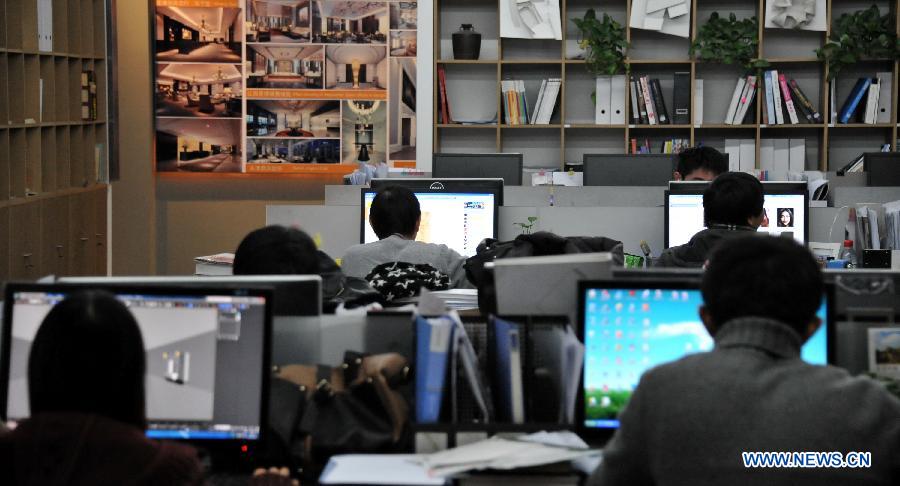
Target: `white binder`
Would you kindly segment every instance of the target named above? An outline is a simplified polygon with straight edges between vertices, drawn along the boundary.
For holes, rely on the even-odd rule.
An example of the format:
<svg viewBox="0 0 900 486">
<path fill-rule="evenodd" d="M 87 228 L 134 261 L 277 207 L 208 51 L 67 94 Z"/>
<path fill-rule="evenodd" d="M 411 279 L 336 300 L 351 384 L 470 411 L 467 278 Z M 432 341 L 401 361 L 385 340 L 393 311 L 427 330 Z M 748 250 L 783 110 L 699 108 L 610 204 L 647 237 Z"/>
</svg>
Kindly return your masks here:
<svg viewBox="0 0 900 486">
<path fill-rule="evenodd" d="M 805 170 L 805 162 L 806 152 L 805 139 L 789 139 L 789 172 L 801 172 Z"/>
<path fill-rule="evenodd" d="M 598 76 L 596 79 L 596 97 L 595 120 L 595 124 L 606 125 L 611 123 L 610 109 L 611 107 L 611 86 L 612 80 L 611 76 Z"/>
<path fill-rule="evenodd" d="M 740 140 L 736 139 L 725 139 L 725 152 L 728 156 L 729 160 L 729 171 L 740 171 Z"/>
<path fill-rule="evenodd" d="M 789 139 L 773 139 L 774 153 L 774 171 L 779 177 L 786 176 L 786 174 L 789 170 Z"/>
<path fill-rule="evenodd" d="M 740 154 L 739 167 L 742 172 L 749 172 L 754 170 L 756 165 L 756 148 L 755 139 L 740 139 Z"/>
<path fill-rule="evenodd" d="M 625 114 L 626 98 L 626 89 L 627 79 L 625 75 L 616 75 L 611 77 L 610 114 L 610 124 L 626 124 Z"/>
<path fill-rule="evenodd" d="M 891 119 L 892 93 L 892 72 L 880 72 L 875 75 L 879 79 L 880 91 L 878 98 L 878 105 L 876 117 L 876 123 L 890 123 Z"/>
</svg>

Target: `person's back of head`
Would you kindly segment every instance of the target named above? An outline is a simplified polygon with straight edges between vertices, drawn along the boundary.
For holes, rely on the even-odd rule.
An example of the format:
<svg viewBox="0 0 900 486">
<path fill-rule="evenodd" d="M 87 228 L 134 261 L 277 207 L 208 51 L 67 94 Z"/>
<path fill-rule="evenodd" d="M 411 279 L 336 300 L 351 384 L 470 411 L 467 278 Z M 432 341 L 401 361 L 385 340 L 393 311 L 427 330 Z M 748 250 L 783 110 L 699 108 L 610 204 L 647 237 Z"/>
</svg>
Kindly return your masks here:
<svg viewBox="0 0 900 486">
<path fill-rule="evenodd" d="M 369 221 L 375 233 L 380 240 L 396 234 L 409 239 L 414 239 L 418 231 L 421 214 L 419 202 L 415 195 L 410 189 L 400 186 L 389 186 L 378 191 L 371 204 Z"/>
<path fill-rule="evenodd" d="M 299 229 L 273 225 L 252 231 L 241 242 L 236 250 L 233 265 L 233 275 L 277 275 L 281 274 L 294 275 L 317 274 L 319 270 L 318 251 L 314 242 L 306 233 Z"/>
<path fill-rule="evenodd" d="M 745 236 L 724 241 L 716 248 L 711 256 L 701 285 L 707 324 L 713 332 L 732 319 L 751 317 L 772 319 L 788 325 L 805 340 L 819 324 L 816 314 L 822 302 L 824 286 L 821 270 L 808 250 L 790 238 L 770 236 Z"/>
<path fill-rule="evenodd" d="M 75 412 L 99 415 L 138 427 L 143 430 L 146 426 L 144 377 L 146 368 L 143 340 L 136 321 L 128 308 L 111 294 L 100 291 L 76 292 L 53 307 L 43 321 L 32 343 L 28 365 L 29 400 L 32 414 L 44 412 Z"/>
<path fill-rule="evenodd" d="M 722 174 L 728 171 L 728 157 L 712 147 L 706 146 L 688 148 L 680 152 L 677 156 L 676 170 L 674 175 L 676 180 L 693 181 L 709 181 L 713 180 Z"/>
<path fill-rule="evenodd" d="M 755 177 L 749 174 L 740 172 L 728 172 L 716 178 L 703 193 L 704 222 L 707 227 L 714 225 L 748 226 L 757 227 L 761 224 L 763 218 L 764 198 L 764 190 L 760 181 Z"/>
</svg>

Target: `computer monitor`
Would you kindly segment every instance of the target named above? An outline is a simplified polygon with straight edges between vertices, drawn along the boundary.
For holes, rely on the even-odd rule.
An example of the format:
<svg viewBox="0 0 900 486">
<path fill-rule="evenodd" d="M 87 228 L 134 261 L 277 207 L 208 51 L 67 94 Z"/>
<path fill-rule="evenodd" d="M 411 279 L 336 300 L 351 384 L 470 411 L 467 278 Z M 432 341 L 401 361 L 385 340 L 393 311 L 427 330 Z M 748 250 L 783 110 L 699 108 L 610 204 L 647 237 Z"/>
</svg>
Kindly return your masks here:
<svg viewBox="0 0 900 486">
<path fill-rule="evenodd" d="M 666 186 L 673 176 L 674 170 L 674 155 L 670 154 L 583 154 L 583 186 Z"/>
<path fill-rule="evenodd" d="M 121 286 L 113 290 L 114 295 L 129 307 L 140 328 L 146 352 L 146 389 L 147 437 L 190 441 L 218 449 L 259 444 L 264 440 L 267 419 L 270 367 L 271 291 L 266 289 L 243 289 Z M 89 285 L 65 284 L 11 284 L 6 287 L 2 337 L 0 341 L 0 408 L 3 418 L 13 425 L 30 416 L 27 373 L 31 345 L 43 320 L 52 307 L 77 290 L 95 288 Z"/>
<path fill-rule="evenodd" d="M 588 431 L 610 430 L 619 427 L 618 415 L 627 403 L 644 372 L 653 367 L 676 360 L 689 354 L 712 350 L 713 342 L 699 317 L 698 309 L 704 303 L 697 281 L 641 280 L 620 281 L 582 281 L 579 285 L 579 333 L 585 345 L 585 355 L 578 409 L 579 428 Z M 832 288 L 827 286 L 823 302 L 817 313 L 823 324 L 801 348 L 801 358 L 811 364 L 823 365 L 833 361 L 833 331 Z"/>
<path fill-rule="evenodd" d="M 502 178 L 506 186 L 512 185 L 517 186 L 522 185 L 523 175 L 523 155 L 519 153 L 469 153 L 465 154 L 449 153 L 434 153 L 432 161 L 432 175 L 436 178 Z"/>
<path fill-rule="evenodd" d="M 778 183 L 772 184 L 764 183 L 764 207 L 767 217 L 758 231 L 778 236 L 792 237 L 801 244 L 807 244 L 809 219 L 808 213 L 809 201 L 808 191 L 804 188 L 795 188 Z M 703 192 L 709 183 L 700 183 L 689 188 L 685 187 L 674 190 L 670 189 L 665 192 L 665 248 L 685 244 L 697 233 L 705 228 L 704 219 Z"/>
<path fill-rule="evenodd" d="M 497 238 L 498 206 L 496 193 L 475 188 L 470 190 L 458 189 L 431 190 L 413 189 L 421 207 L 421 221 L 416 239 L 423 242 L 443 244 L 465 256 L 472 256 L 480 242 L 486 238 Z M 377 236 L 369 223 L 369 211 L 377 191 L 371 189 L 361 189 L 361 213 L 360 228 L 361 244 L 379 241 Z"/>
<path fill-rule="evenodd" d="M 470 192 L 479 193 L 489 193 L 494 195 L 496 204 L 502 207 L 504 194 L 504 180 L 500 178 L 483 178 L 479 179 L 469 178 L 374 178 L 370 184 L 370 189 L 376 192 L 384 187 L 391 186 L 401 186 L 412 190 L 417 193 L 457 192 L 462 193 Z"/>
<path fill-rule="evenodd" d="M 497 303 L 498 315 L 569 316 L 574 319 L 574 306 L 577 301 L 577 281 L 582 280 L 610 279 L 613 266 L 612 253 L 602 252 L 498 259 L 485 265 L 493 270 Z"/>
<path fill-rule="evenodd" d="M 900 171 L 898 167 L 900 163 L 900 154 L 893 152 L 874 152 L 865 154 L 863 167 L 864 171 L 867 175 L 867 186 L 900 186 Z"/>
<path fill-rule="evenodd" d="M 57 280 L 62 283 L 90 284 L 106 288 L 113 288 L 117 286 L 174 286 L 188 288 L 273 288 L 272 310 L 273 316 L 317 316 L 322 314 L 322 278 L 318 275 L 243 275 L 241 276 L 140 276 L 94 277 L 62 277 Z"/>
</svg>

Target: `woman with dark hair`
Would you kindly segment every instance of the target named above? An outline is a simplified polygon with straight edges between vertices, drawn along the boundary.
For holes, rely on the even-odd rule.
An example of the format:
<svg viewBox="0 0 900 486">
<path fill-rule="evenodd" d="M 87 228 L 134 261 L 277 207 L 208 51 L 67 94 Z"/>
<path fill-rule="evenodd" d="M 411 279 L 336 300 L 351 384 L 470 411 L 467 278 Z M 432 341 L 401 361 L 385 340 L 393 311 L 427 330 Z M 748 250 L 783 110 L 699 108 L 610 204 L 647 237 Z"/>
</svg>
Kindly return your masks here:
<svg viewBox="0 0 900 486">
<path fill-rule="evenodd" d="M 128 309 L 111 294 L 98 291 L 76 292 L 52 308 L 45 318 L 32 343 L 28 367 L 28 377 L 31 418 L 22 422 L 10 433 L 0 437 L 0 483 L 9 485 L 166 484 L 185 485 L 202 483 L 203 471 L 193 448 L 171 443 L 152 441 L 145 437 L 146 422 L 144 381 L 146 364 L 142 337 L 136 321 Z"/>
</svg>

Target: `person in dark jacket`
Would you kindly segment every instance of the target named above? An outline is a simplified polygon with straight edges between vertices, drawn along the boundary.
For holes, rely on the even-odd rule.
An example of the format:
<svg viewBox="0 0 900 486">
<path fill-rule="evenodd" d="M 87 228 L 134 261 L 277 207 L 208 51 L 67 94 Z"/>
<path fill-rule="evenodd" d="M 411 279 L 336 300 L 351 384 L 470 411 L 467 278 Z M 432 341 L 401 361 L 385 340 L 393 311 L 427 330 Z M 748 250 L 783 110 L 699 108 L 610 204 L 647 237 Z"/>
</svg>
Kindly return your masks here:
<svg viewBox="0 0 900 486">
<path fill-rule="evenodd" d="M 694 235 L 688 243 L 664 250 L 657 260 L 653 264 L 660 267 L 702 267 L 713 249 L 723 240 L 757 231 L 765 217 L 763 187 L 759 180 L 749 174 L 738 172 L 728 172 L 716 178 L 703 193 L 703 200 L 705 229 Z"/>
<path fill-rule="evenodd" d="M 792 239 L 762 235 L 728 239 L 713 252 L 701 285 L 704 304 L 698 313 L 715 342 L 713 351 L 694 354 L 644 372 L 628 404 L 619 415 L 620 427 L 604 450 L 602 462 L 588 482 L 589 486 L 744 485 L 786 486 L 795 485 L 863 486 L 900 484 L 900 401 L 880 384 L 867 377 L 855 377 L 835 366 L 809 364 L 801 359 L 801 346 L 822 324 L 816 313 L 823 299 L 823 276 L 810 252 Z M 849 452 L 871 453 L 868 467 L 842 467 L 842 463 L 864 464 Z M 778 461 L 782 466 L 760 466 L 758 452 L 777 452 L 766 461 Z"/>
<path fill-rule="evenodd" d="M 32 344 L 28 364 L 28 378 L 31 418 L 22 421 L 13 431 L 0 436 L 0 484 L 9 485 L 154 485 L 159 484 L 190 485 L 203 483 L 203 471 L 195 451 L 189 447 L 172 443 L 152 441 L 145 437 L 145 358 L 143 340 L 136 321 L 128 309 L 111 294 L 98 291 L 74 293 L 51 309 L 39 329 Z"/>
</svg>

